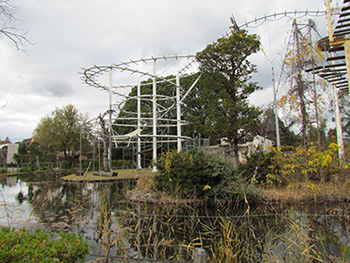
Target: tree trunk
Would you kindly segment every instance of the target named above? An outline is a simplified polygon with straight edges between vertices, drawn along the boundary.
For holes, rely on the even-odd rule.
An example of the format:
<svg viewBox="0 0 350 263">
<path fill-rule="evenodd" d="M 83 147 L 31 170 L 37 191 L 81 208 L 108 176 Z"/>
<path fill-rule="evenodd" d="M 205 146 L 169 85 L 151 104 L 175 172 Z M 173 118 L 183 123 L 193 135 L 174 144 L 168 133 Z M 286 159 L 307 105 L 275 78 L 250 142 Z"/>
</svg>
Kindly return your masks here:
<svg viewBox="0 0 350 263">
<path fill-rule="evenodd" d="M 233 162 L 234 168 L 237 168 L 239 164 L 239 154 L 238 143 L 234 141 L 231 144 L 231 148 L 233 152 Z"/>
</svg>

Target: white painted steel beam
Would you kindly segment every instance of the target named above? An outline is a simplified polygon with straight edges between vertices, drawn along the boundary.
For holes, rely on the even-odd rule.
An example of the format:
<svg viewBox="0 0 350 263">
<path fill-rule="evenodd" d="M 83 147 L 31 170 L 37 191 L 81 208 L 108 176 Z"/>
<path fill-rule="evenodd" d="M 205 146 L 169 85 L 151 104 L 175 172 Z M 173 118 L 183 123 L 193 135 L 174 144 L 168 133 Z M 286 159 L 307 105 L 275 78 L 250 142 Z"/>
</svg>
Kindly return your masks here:
<svg viewBox="0 0 350 263">
<path fill-rule="evenodd" d="M 177 142 L 177 146 L 178 152 L 180 152 L 182 151 L 182 147 L 181 132 L 182 134 L 181 128 L 182 130 L 181 123 L 181 110 L 180 91 L 180 79 L 178 73 L 176 76 L 176 100 L 177 118 L 177 137 L 178 135 Z"/>
<path fill-rule="evenodd" d="M 153 74 L 152 97 L 153 115 L 152 114 L 153 122 L 153 146 L 152 144 L 153 152 L 153 157 L 152 159 L 154 163 L 153 169 L 153 173 L 154 172 L 158 171 L 155 163 L 157 158 L 157 113 L 157 100 L 156 102 L 157 96 L 156 77 L 156 59 L 154 59 L 153 70 Z"/>
</svg>

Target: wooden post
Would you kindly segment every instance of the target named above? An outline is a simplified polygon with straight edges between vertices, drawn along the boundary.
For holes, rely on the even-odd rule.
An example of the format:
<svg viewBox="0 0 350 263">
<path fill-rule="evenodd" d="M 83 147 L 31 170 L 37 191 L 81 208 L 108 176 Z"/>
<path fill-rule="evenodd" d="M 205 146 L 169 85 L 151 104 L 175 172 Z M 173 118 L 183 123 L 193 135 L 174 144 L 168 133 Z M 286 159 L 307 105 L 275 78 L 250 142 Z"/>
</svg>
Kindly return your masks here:
<svg viewBox="0 0 350 263">
<path fill-rule="evenodd" d="M 193 263 L 207 263 L 207 260 L 208 254 L 206 250 L 202 248 L 195 248 L 193 256 Z"/>
</svg>

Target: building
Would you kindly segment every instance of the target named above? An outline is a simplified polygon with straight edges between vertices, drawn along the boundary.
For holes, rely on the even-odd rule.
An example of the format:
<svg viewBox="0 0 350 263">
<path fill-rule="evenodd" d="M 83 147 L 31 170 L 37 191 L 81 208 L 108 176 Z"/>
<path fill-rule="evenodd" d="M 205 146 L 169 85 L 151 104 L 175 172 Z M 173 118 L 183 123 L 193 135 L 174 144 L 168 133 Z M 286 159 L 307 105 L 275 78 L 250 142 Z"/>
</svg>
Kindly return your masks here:
<svg viewBox="0 0 350 263">
<path fill-rule="evenodd" d="M 269 146 L 273 146 L 274 142 L 270 140 L 259 135 L 258 135 L 254 137 L 253 141 L 247 142 L 243 144 L 239 144 L 238 147 L 239 162 L 244 163 L 246 162 L 247 158 L 248 157 L 259 149 L 263 151 L 267 151 Z M 227 160 L 233 160 L 233 152 L 231 148 L 229 143 L 228 143 L 225 138 L 221 139 L 221 143 L 218 145 L 206 147 L 206 150 L 211 153 L 217 154 L 223 156 Z"/>
<path fill-rule="evenodd" d="M 5 144 L 0 145 L 0 163 L 5 164 L 11 164 L 17 163 L 14 157 L 15 154 L 18 154 L 18 150 L 19 144 L 7 143 Z"/>
</svg>

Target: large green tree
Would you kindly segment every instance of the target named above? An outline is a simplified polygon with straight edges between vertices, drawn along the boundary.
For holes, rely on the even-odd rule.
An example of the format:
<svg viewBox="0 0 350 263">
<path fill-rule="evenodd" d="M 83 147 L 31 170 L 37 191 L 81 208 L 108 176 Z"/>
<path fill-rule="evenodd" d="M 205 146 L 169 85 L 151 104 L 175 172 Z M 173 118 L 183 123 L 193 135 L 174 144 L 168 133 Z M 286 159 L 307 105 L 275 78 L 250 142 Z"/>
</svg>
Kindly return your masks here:
<svg viewBox="0 0 350 263">
<path fill-rule="evenodd" d="M 248 34 L 247 31 L 238 29 L 233 31 L 226 37 L 219 38 L 216 42 L 210 44 L 202 51 L 197 53 L 196 57 L 199 64 L 199 69 L 208 85 L 204 89 L 209 89 L 207 93 L 212 98 L 207 106 L 210 111 L 208 120 L 213 130 L 221 137 L 226 137 L 232 148 L 236 166 L 238 163 L 238 145 L 252 138 L 258 132 L 259 124 L 259 118 L 261 111 L 257 108 L 249 104 L 248 97 L 254 92 L 260 88 L 256 83 L 250 82 L 252 74 L 256 72 L 256 66 L 251 63 L 248 59 L 249 56 L 259 51 L 260 47 L 259 37 L 254 34 Z"/>
<path fill-rule="evenodd" d="M 79 113 L 75 106 L 70 104 L 61 108 L 57 108 L 49 115 L 42 118 L 33 133 L 34 140 L 40 144 L 41 150 L 45 153 L 55 153 L 62 152 L 66 160 L 70 162 L 72 166 L 76 160 L 77 161 L 80 148 L 80 137 L 82 140 L 84 149 L 89 146 L 88 141 L 81 136 L 81 131 L 88 132 L 89 128 L 83 115 Z"/>
</svg>

